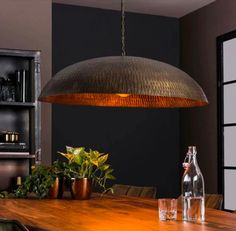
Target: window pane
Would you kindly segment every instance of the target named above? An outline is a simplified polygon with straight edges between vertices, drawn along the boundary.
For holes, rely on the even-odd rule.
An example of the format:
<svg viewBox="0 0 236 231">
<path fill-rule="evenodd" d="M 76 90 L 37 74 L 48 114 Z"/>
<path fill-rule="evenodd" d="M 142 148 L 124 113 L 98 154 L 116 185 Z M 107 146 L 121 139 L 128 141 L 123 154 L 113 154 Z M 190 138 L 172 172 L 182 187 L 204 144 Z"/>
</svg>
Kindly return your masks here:
<svg viewBox="0 0 236 231">
<path fill-rule="evenodd" d="M 235 185 L 236 179 L 236 170 L 225 170 L 225 195 L 224 208 L 227 209 L 232 210 L 236 210 L 236 183 Z"/>
<path fill-rule="evenodd" d="M 224 72 L 223 74 L 224 78 L 223 80 L 224 82 L 234 80 L 236 80 L 236 39 L 232 39 L 223 43 L 223 68 Z"/>
<path fill-rule="evenodd" d="M 236 83 L 232 84 L 229 84 L 224 86 L 224 123 L 236 123 Z"/>
<path fill-rule="evenodd" d="M 235 141 L 236 135 L 236 127 L 234 126 L 232 127 L 225 127 L 224 130 L 224 165 L 227 166 L 231 166 L 235 167 L 236 165 L 236 139 Z"/>
</svg>

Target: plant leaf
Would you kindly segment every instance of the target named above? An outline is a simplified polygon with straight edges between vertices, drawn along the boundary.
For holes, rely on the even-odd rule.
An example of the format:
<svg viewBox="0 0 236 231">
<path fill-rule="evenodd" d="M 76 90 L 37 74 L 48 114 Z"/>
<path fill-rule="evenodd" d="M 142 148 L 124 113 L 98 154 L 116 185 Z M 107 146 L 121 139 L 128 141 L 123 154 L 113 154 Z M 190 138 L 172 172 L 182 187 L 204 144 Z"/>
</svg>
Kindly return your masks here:
<svg viewBox="0 0 236 231">
<path fill-rule="evenodd" d="M 84 152 L 85 148 L 83 147 L 78 147 L 73 149 L 73 154 L 75 155 L 79 155 Z"/>
<path fill-rule="evenodd" d="M 101 165 L 105 163 L 106 162 L 108 158 L 108 154 L 106 154 L 104 155 L 99 157 L 98 160 L 98 164 Z"/>
<path fill-rule="evenodd" d="M 75 148 L 68 146 L 66 146 L 66 152 L 69 153 L 73 153 L 73 149 Z"/>
<path fill-rule="evenodd" d="M 109 174 L 107 174 L 106 177 L 107 179 L 114 180 L 116 179 L 113 175 Z"/>
<path fill-rule="evenodd" d="M 110 165 L 108 164 L 103 164 L 105 165 L 101 165 L 100 168 L 103 172 L 104 171 L 108 169 L 109 169 Z"/>
<path fill-rule="evenodd" d="M 98 160 L 94 159 L 91 159 L 90 162 L 96 166 L 98 166 Z"/>
<path fill-rule="evenodd" d="M 69 153 L 65 153 L 57 152 L 66 158 L 70 161 L 73 161 L 75 156 L 74 155 L 74 154 Z"/>
<path fill-rule="evenodd" d="M 74 162 L 78 164 L 78 165 L 82 165 L 83 161 L 83 157 L 80 155 L 75 155 L 74 158 Z"/>
<path fill-rule="evenodd" d="M 114 170 L 110 168 L 111 169 L 107 169 L 105 172 L 105 174 L 109 174 L 113 172 Z"/>
</svg>

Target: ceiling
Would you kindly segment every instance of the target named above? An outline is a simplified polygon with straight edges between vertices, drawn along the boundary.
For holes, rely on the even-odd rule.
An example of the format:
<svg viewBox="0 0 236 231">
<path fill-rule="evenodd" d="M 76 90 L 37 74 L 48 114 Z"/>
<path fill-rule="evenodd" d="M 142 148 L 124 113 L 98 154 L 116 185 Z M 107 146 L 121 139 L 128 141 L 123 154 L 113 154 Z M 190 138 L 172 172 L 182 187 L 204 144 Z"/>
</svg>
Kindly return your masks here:
<svg viewBox="0 0 236 231">
<path fill-rule="evenodd" d="M 148 14 L 166 16 L 179 18 L 202 7 L 211 3 L 216 0 L 125 0 L 125 7 L 126 11 L 133 12 Z M 53 0 L 54 3 L 68 4 L 73 5 L 77 5 L 91 7 L 106 9 L 120 10 L 120 0 Z"/>
</svg>

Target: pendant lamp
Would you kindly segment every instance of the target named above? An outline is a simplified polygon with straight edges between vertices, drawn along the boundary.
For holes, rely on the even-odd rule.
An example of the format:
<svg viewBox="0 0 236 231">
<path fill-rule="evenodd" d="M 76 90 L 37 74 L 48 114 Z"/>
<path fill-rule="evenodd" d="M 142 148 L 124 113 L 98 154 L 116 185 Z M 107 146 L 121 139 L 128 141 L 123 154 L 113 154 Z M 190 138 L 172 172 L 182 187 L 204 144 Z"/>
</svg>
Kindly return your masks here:
<svg viewBox="0 0 236 231">
<path fill-rule="evenodd" d="M 60 71 L 46 84 L 41 93 L 39 100 L 43 102 L 64 104 L 96 106 L 119 107 L 171 108 L 174 107 L 191 107 L 208 105 L 208 101 L 201 87 L 187 74 L 181 70 L 168 64 L 151 59 L 139 57 L 126 56 L 125 47 L 125 23 L 124 0 L 121 0 L 121 28 L 122 56 L 115 56 L 96 58 L 83 61 L 69 66 Z"/>
</svg>

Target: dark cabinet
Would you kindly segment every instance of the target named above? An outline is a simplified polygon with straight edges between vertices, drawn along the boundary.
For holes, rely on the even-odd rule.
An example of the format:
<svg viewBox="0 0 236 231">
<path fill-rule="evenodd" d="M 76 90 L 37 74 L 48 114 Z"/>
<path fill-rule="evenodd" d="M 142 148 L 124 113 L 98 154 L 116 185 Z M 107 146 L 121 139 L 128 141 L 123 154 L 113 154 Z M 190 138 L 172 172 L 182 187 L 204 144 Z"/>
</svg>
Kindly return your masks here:
<svg viewBox="0 0 236 231">
<path fill-rule="evenodd" d="M 0 49 L 0 172 L 1 176 L 0 181 L 0 190 L 11 190 L 16 184 L 16 178 L 20 176 L 20 177 L 24 178 L 30 173 L 32 165 L 40 163 L 41 148 L 40 147 L 40 105 L 37 100 L 40 90 L 40 51 L 35 51 L 13 50 L 7 49 Z"/>
</svg>

